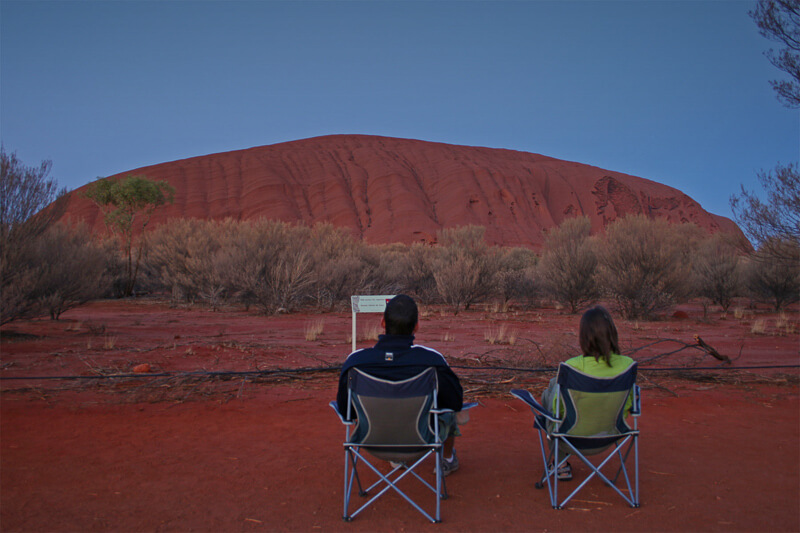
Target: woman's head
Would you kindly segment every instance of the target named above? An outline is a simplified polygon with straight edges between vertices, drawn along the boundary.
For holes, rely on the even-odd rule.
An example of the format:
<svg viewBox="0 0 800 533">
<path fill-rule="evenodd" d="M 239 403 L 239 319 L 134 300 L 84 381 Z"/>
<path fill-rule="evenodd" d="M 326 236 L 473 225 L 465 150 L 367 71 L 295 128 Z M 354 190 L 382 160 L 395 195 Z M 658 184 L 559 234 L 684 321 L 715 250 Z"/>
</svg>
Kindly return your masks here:
<svg viewBox="0 0 800 533">
<path fill-rule="evenodd" d="M 592 356 L 598 361 L 602 358 L 610 367 L 610 358 L 612 353 L 620 354 L 619 348 L 618 333 L 612 318 L 607 310 L 601 306 L 597 306 L 585 312 L 580 321 L 579 334 L 580 346 L 584 356 Z"/>
</svg>

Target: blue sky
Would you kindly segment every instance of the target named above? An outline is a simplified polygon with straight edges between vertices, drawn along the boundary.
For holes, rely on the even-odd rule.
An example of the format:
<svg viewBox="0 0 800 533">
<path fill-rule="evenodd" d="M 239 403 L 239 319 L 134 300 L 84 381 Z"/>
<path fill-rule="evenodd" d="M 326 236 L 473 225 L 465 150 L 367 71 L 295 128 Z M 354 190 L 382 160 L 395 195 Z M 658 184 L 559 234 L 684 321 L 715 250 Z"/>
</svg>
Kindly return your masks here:
<svg viewBox="0 0 800 533">
<path fill-rule="evenodd" d="M 97 178 L 151 164 L 328 134 L 359 133 L 533 152 L 648 178 L 681 189 L 713 213 L 731 216 L 727 199 L 743 185 L 756 189 L 756 172 L 800 159 L 800 112 L 781 106 L 768 82 L 782 75 L 762 54 L 774 44 L 760 36 L 748 13 L 755 1 L 432 1 L 294 1 L 72 1 L 0 0 L 0 134 L 4 146 L 30 165 L 50 158 L 58 184 L 74 189 Z"/>
</svg>

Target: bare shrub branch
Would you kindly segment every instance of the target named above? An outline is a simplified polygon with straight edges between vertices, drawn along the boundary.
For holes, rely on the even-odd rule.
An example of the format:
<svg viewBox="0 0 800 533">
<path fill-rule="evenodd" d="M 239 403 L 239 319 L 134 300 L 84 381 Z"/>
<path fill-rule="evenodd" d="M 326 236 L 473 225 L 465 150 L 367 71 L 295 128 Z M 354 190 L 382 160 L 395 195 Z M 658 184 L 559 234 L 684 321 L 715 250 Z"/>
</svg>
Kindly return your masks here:
<svg viewBox="0 0 800 533">
<path fill-rule="evenodd" d="M 741 256 L 735 243 L 730 236 L 718 233 L 705 240 L 693 256 L 691 264 L 695 283 L 695 290 L 698 296 L 722 307 L 723 311 L 727 311 L 736 296 L 740 296 L 742 289 L 742 279 Z"/>
<path fill-rule="evenodd" d="M 642 215 L 635 215 L 616 221 L 607 227 L 603 245 L 599 247 L 600 273 L 602 284 L 609 297 L 614 300 L 623 316 L 630 319 L 652 317 L 655 312 L 669 308 L 690 292 L 688 264 L 684 244 L 670 225 L 664 220 L 652 220 Z"/>
<path fill-rule="evenodd" d="M 597 269 L 598 261 L 591 235 L 591 224 L 588 217 L 578 217 L 565 220 L 557 227 L 548 232 L 545 244 L 545 249 L 538 270 L 548 294 L 556 301 L 568 306 L 571 313 L 575 313 L 582 307 L 596 300 L 600 292 L 597 279 Z"/>
<path fill-rule="evenodd" d="M 34 294 L 43 312 L 49 314 L 52 319 L 57 320 L 63 312 L 97 298 L 103 294 L 107 286 L 106 267 L 106 250 L 102 243 L 95 240 L 84 225 L 69 227 L 60 223 L 53 226 L 35 242 L 32 258 L 40 267 L 39 276 Z"/>
<path fill-rule="evenodd" d="M 439 294 L 445 303 L 451 306 L 456 314 L 463 308 L 468 309 L 473 303 L 484 301 L 496 291 L 498 274 L 500 266 L 500 255 L 497 248 L 486 245 L 484 238 L 485 228 L 476 226 L 465 226 L 465 227 L 441 230 L 437 236 L 439 244 L 434 260 L 434 277 Z"/>
<path fill-rule="evenodd" d="M 747 285 L 753 297 L 759 300 L 771 302 L 775 309 L 779 310 L 794 302 L 800 301 L 800 245 L 794 240 L 773 239 L 760 248 L 748 262 L 745 274 Z"/>
</svg>

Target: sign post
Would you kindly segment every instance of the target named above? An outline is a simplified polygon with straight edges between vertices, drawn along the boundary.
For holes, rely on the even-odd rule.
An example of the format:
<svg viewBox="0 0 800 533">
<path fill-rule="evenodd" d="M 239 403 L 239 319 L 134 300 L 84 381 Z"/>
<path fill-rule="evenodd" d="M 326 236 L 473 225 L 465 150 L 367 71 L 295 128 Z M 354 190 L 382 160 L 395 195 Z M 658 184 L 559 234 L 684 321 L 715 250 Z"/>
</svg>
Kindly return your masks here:
<svg viewBox="0 0 800 533">
<path fill-rule="evenodd" d="M 357 313 L 383 313 L 389 300 L 391 300 L 395 295 L 355 295 L 351 296 L 352 318 L 352 351 L 356 351 L 356 340 L 357 336 L 356 317 Z"/>
</svg>

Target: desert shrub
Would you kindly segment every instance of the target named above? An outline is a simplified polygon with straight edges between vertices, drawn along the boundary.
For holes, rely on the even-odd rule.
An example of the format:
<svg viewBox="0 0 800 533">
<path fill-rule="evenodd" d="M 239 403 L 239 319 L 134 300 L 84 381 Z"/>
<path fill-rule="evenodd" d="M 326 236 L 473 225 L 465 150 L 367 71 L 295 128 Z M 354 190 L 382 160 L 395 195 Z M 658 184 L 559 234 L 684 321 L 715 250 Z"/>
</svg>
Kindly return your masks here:
<svg viewBox="0 0 800 533">
<path fill-rule="evenodd" d="M 615 302 L 620 312 L 627 318 L 649 318 L 657 311 L 666 309 L 687 295 L 691 288 L 688 263 L 685 259 L 687 255 L 677 232 L 664 220 L 653 220 L 641 215 L 634 215 L 617 221 L 607 226 L 605 239 L 599 248 L 600 278 L 608 297 Z"/>
<path fill-rule="evenodd" d="M 27 166 L 13 153 L 7 153 L 4 147 L 0 146 L 0 325 L 38 312 L 39 304 L 34 294 L 41 275 L 41 265 L 33 259 L 35 243 L 63 212 L 65 205 L 65 190 L 58 191 L 56 180 L 50 177 L 51 161 L 42 161 L 39 167 Z"/>
<path fill-rule="evenodd" d="M 740 254 L 737 246 L 728 235 L 718 233 L 703 241 L 692 256 L 691 262 L 694 279 L 694 292 L 706 301 L 722 306 L 723 311 L 727 311 L 736 296 L 740 295 L 742 288 L 741 277 Z"/>
<path fill-rule="evenodd" d="M 35 241 L 23 241 L 14 245 L 13 249 L 5 248 L 0 254 L 0 276 L 2 276 L 2 283 L 0 287 L 0 324 L 4 324 L 17 319 L 33 316 L 38 310 L 38 303 L 35 297 L 36 286 L 41 274 L 42 265 L 35 261 L 33 250 Z"/>
<path fill-rule="evenodd" d="M 748 262 L 745 272 L 746 283 L 751 295 L 757 300 L 770 302 L 777 311 L 789 305 L 800 300 L 800 246 L 792 239 L 773 238 L 763 244 Z"/>
<path fill-rule="evenodd" d="M 233 273 L 233 287 L 239 299 L 248 303 L 252 302 L 268 314 L 280 311 L 292 311 L 304 303 L 309 297 L 314 278 L 313 273 L 313 262 L 309 248 L 310 229 L 303 226 L 294 226 L 281 222 L 264 220 L 241 224 L 242 231 L 237 232 L 236 237 L 235 253 L 230 258 L 229 267 Z"/>
<path fill-rule="evenodd" d="M 497 280 L 497 291 L 505 308 L 512 301 L 531 303 L 540 295 L 540 289 L 537 283 L 536 266 L 539 258 L 534 251 L 525 248 L 513 247 L 500 250 L 499 263 L 499 270 Z"/>
<path fill-rule="evenodd" d="M 171 291 L 174 297 L 191 301 L 202 300 L 208 302 L 215 308 L 223 302 L 231 286 L 233 274 L 232 258 L 235 254 L 236 236 L 241 229 L 240 224 L 232 220 L 218 221 L 190 219 L 179 219 L 171 221 L 155 230 L 149 240 L 150 244 L 147 259 L 148 271 L 157 275 L 163 285 Z"/>
<path fill-rule="evenodd" d="M 556 301 L 568 307 L 571 313 L 575 313 L 579 308 L 596 300 L 600 292 L 597 278 L 598 260 L 591 234 L 591 223 L 587 217 L 578 217 L 565 220 L 557 227 L 548 232 L 545 243 L 545 251 L 539 264 L 538 272 L 548 295 Z"/>
<path fill-rule="evenodd" d="M 348 303 L 351 295 L 368 292 L 376 285 L 376 275 L 379 258 L 376 251 L 369 248 L 365 243 L 355 239 L 345 228 L 337 228 L 328 223 L 316 225 L 311 232 L 309 244 L 313 266 L 314 278 L 310 292 L 318 306 L 332 310 L 336 305 Z"/>
<path fill-rule="evenodd" d="M 435 275 L 437 252 L 432 246 L 422 243 L 413 243 L 405 252 L 391 251 L 382 255 L 380 268 L 383 273 L 384 279 L 389 286 L 397 287 L 397 291 L 391 292 L 404 292 L 415 298 L 419 303 L 429 305 L 440 301 Z"/>
<path fill-rule="evenodd" d="M 444 302 L 451 307 L 456 315 L 462 308 L 468 310 L 473 303 L 484 301 L 496 291 L 498 274 L 500 266 L 500 253 L 496 247 L 489 247 L 484 240 L 485 229 L 477 226 L 467 226 L 458 228 L 445 229 L 438 232 L 437 239 L 439 243 L 434 259 L 434 276 L 438 293 Z"/>
<path fill-rule="evenodd" d="M 52 319 L 58 319 L 64 311 L 81 305 L 102 295 L 107 288 L 106 269 L 106 255 L 108 251 L 102 242 L 95 241 L 85 226 L 69 227 L 60 223 L 51 227 L 36 241 L 32 251 L 31 259 L 39 266 L 39 276 L 33 293 L 40 307 L 40 312 L 49 314 Z"/>
<path fill-rule="evenodd" d="M 391 294 L 414 294 L 403 282 L 406 275 L 406 266 L 408 262 L 409 246 L 399 243 L 394 243 L 387 245 L 371 245 L 368 249 L 370 261 L 374 268 L 373 289 L 376 293 Z"/>
</svg>

